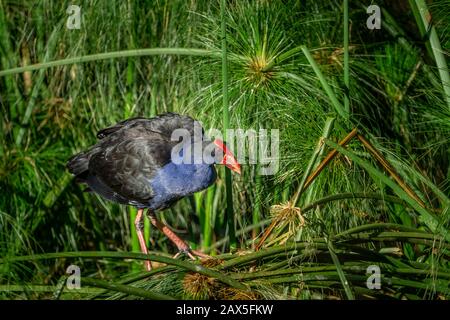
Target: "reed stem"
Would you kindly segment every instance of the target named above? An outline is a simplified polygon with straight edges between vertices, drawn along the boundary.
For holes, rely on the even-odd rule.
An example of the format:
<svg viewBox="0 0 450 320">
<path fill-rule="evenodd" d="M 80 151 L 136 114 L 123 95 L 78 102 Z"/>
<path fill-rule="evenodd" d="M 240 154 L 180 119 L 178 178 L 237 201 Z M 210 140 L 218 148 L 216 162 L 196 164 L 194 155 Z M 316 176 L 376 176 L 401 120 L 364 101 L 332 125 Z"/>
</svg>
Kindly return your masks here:
<svg viewBox="0 0 450 320">
<path fill-rule="evenodd" d="M 228 83 L 228 70 L 227 51 L 226 28 L 226 16 L 225 12 L 226 8 L 226 0 L 221 0 L 221 25 L 222 47 L 222 81 L 223 103 L 223 120 L 224 142 L 226 142 L 227 131 L 229 128 L 230 123 L 229 106 Z M 237 246 L 237 242 L 235 233 L 234 216 L 232 186 L 232 179 L 231 172 L 224 168 L 225 172 L 226 207 L 226 218 L 230 242 L 230 249 L 235 249 Z"/>
</svg>

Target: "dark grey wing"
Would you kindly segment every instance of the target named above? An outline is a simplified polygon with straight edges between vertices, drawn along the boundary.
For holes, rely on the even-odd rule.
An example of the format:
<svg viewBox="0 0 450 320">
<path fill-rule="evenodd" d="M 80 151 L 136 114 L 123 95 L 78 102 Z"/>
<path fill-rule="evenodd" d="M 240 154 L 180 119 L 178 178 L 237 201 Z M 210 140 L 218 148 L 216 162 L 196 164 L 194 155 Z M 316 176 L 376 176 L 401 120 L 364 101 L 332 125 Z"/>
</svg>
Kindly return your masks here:
<svg viewBox="0 0 450 320">
<path fill-rule="evenodd" d="M 111 134 L 116 132 L 121 129 L 129 125 L 130 125 L 144 121 L 149 119 L 147 119 L 142 117 L 134 117 L 136 118 L 132 118 L 124 120 L 118 123 L 113 126 L 105 128 L 101 130 L 97 133 L 97 137 L 98 139 L 102 139 Z"/>
<path fill-rule="evenodd" d="M 100 130 L 97 134 L 98 139 L 102 139 L 114 133 L 118 133 L 122 131 L 132 135 L 135 133 L 136 135 L 140 135 L 152 132 L 161 134 L 169 140 L 170 140 L 173 131 L 179 128 L 183 128 L 189 131 L 193 136 L 194 132 L 194 119 L 188 116 L 174 113 L 165 113 L 149 119 L 140 117 L 133 118 L 122 121 L 113 126 Z"/>
<path fill-rule="evenodd" d="M 154 193 L 150 185 L 150 181 L 157 171 L 170 161 L 171 151 L 172 146 L 164 139 L 159 138 L 155 135 L 151 139 L 145 138 L 139 138 L 129 139 L 112 146 L 105 148 L 91 157 L 89 163 L 89 176 L 95 177 L 97 183 L 105 187 L 109 188 L 109 193 L 113 192 L 119 197 L 127 200 L 131 203 L 147 203 L 153 197 Z M 89 185 L 89 179 L 87 181 Z"/>
</svg>

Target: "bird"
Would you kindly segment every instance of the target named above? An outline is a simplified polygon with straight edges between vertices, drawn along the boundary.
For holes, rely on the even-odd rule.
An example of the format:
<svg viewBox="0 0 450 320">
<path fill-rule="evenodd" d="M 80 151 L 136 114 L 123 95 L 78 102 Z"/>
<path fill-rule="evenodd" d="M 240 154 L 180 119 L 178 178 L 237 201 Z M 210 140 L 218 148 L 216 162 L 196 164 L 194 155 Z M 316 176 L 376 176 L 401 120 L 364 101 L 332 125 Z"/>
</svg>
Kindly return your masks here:
<svg viewBox="0 0 450 320">
<path fill-rule="evenodd" d="M 68 170 L 75 178 L 75 182 L 87 185 L 86 192 L 93 192 L 106 199 L 121 204 L 137 207 L 137 214 L 134 222 L 142 254 L 148 254 L 148 250 L 143 234 L 144 210 L 147 210 L 147 215 L 153 226 L 157 228 L 173 242 L 179 251 L 174 257 L 185 254 L 192 259 L 209 257 L 205 254 L 192 249 L 166 225 L 157 219 L 156 212 L 170 207 L 183 198 L 207 188 L 215 182 L 217 177 L 215 165 L 220 163 L 240 175 L 241 167 L 233 154 L 222 140 L 217 138 L 213 141 L 206 137 L 200 123 L 189 116 L 175 113 L 165 113 L 151 118 L 137 117 L 124 120 L 110 127 L 100 130 L 97 134 L 98 142 L 85 150 L 72 156 L 67 163 Z M 144 266 L 149 272 L 152 268 L 151 261 L 147 260 Z M 210 158 L 203 156 L 209 147 Z M 203 151 L 202 157 L 198 158 L 199 150 Z"/>
</svg>

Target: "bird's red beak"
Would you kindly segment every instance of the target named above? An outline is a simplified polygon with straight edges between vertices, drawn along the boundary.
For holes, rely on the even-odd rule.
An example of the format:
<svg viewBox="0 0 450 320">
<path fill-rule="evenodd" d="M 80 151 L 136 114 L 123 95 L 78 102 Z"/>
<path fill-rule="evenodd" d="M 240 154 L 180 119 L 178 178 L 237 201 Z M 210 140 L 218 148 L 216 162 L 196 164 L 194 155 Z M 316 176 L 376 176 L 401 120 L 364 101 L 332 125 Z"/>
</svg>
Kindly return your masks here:
<svg viewBox="0 0 450 320">
<path fill-rule="evenodd" d="M 214 139 L 214 143 L 218 148 L 222 150 L 224 155 L 223 160 L 218 164 L 223 164 L 231 170 L 239 174 L 241 174 L 241 170 L 240 165 L 233 154 L 225 145 L 223 141 L 219 139 Z"/>
</svg>

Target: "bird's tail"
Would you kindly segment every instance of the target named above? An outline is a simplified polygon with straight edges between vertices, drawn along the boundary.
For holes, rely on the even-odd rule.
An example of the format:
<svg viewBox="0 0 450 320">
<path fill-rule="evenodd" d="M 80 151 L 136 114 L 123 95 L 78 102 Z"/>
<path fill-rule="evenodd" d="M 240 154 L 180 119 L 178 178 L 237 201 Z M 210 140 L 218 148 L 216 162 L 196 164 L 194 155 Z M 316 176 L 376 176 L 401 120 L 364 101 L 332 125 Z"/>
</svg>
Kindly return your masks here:
<svg viewBox="0 0 450 320">
<path fill-rule="evenodd" d="M 67 167 L 69 171 L 77 177 L 81 177 L 88 171 L 89 159 L 89 154 L 82 152 L 81 153 L 74 155 L 72 158 L 71 157 L 67 163 Z"/>
</svg>

